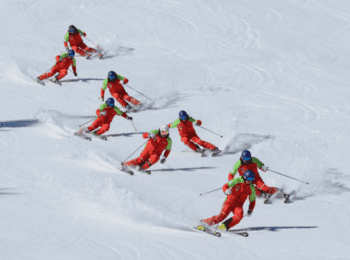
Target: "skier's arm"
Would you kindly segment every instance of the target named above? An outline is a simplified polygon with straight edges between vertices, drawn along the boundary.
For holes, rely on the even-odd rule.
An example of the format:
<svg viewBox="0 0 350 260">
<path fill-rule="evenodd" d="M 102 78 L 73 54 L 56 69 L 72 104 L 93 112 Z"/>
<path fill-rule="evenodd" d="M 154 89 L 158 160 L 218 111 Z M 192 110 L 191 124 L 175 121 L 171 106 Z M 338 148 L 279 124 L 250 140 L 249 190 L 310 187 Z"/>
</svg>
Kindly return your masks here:
<svg viewBox="0 0 350 260">
<path fill-rule="evenodd" d="M 172 141 L 170 137 L 167 138 L 168 144 L 166 148 L 165 148 L 166 150 L 164 154 L 164 156 L 166 159 L 169 155 L 171 151 L 172 143 Z"/>
<path fill-rule="evenodd" d="M 241 161 L 239 159 L 234 166 L 231 172 L 230 171 L 228 178 L 230 182 L 234 177 L 238 170 L 241 165 Z"/>
<path fill-rule="evenodd" d="M 189 117 L 189 119 L 188 120 L 193 123 L 194 122 L 198 121 L 194 119 L 195 118 Z"/>
<path fill-rule="evenodd" d="M 176 128 L 181 121 L 179 120 L 181 119 L 178 119 L 176 120 L 172 123 L 168 124 L 168 127 L 171 128 Z"/>
<path fill-rule="evenodd" d="M 103 81 L 103 85 L 101 89 L 101 98 L 103 99 L 104 98 L 105 90 L 107 89 L 108 79 L 106 79 Z"/>
<path fill-rule="evenodd" d="M 130 81 L 128 79 L 120 75 L 117 75 L 117 77 L 118 79 L 123 81 L 124 84 L 126 84 Z"/>
<path fill-rule="evenodd" d="M 226 190 L 229 189 L 233 188 L 236 184 L 240 183 L 244 183 L 244 181 L 242 177 L 239 177 L 235 178 L 226 183 L 223 187 L 224 194 Z"/>
<path fill-rule="evenodd" d="M 74 57 L 72 60 L 73 62 L 72 67 L 74 74 L 78 73 L 76 71 L 76 61 Z"/>
<path fill-rule="evenodd" d="M 268 167 L 263 164 L 265 163 L 262 163 L 259 159 L 252 157 L 252 162 L 257 164 L 257 167 L 261 170 L 265 172 L 268 170 Z"/>
<path fill-rule="evenodd" d="M 256 195 L 255 197 L 256 193 L 255 187 L 252 183 L 250 186 L 251 189 L 251 193 L 249 199 L 250 199 L 249 210 L 251 210 L 251 213 L 254 209 L 256 204 Z"/>
<path fill-rule="evenodd" d="M 101 112 L 106 108 L 107 108 L 107 104 L 105 103 L 104 103 L 100 105 L 99 109 L 96 110 L 96 113 L 99 118 Z"/>
<path fill-rule="evenodd" d="M 78 31 L 82 37 L 83 36 L 86 37 L 86 33 L 78 29 Z"/>
<path fill-rule="evenodd" d="M 118 107 L 114 106 L 114 110 L 116 111 L 118 115 L 124 117 L 122 118 L 127 118 L 128 117 L 126 113 L 122 112 Z M 105 104 L 106 106 L 108 105 L 106 104 Z"/>
<path fill-rule="evenodd" d="M 159 130 L 150 130 L 152 131 L 143 133 L 142 137 L 145 139 L 149 138 L 153 138 L 154 137 L 158 134 Z"/>
<path fill-rule="evenodd" d="M 69 33 L 67 32 L 64 38 L 64 45 L 66 49 L 68 49 L 69 35 Z"/>
</svg>

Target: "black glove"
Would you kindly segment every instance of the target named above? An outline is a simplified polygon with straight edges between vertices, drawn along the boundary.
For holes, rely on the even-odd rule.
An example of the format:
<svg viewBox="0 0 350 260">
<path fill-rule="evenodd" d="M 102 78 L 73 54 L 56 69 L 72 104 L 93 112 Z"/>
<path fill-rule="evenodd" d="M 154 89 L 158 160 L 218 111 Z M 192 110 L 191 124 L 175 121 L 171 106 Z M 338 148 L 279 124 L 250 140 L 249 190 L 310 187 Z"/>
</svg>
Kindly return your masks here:
<svg viewBox="0 0 350 260">
<path fill-rule="evenodd" d="M 77 73 L 74 72 L 74 75 L 77 76 Z"/>
<path fill-rule="evenodd" d="M 253 211 L 250 209 L 248 209 L 247 216 L 250 217 Z"/>
<path fill-rule="evenodd" d="M 160 162 L 163 164 L 164 162 L 165 164 L 166 159 L 167 158 L 163 157 Z"/>
<path fill-rule="evenodd" d="M 127 119 L 128 120 L 132 120 L 134 118 L 127 116 L 126 120 Z"/>
</svg>

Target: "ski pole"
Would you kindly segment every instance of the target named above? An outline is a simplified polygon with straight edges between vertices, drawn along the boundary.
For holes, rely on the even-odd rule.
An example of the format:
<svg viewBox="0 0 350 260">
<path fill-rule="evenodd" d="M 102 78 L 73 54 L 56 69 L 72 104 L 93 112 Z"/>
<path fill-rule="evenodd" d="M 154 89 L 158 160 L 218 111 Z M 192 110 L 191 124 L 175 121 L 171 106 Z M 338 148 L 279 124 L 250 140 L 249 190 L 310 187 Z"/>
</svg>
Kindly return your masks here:
<svg viewBox="0 0 350 260">
<path fill-rule="evenodd" d="M 102 50 L 102 48 L 98 46 L 98 45 L 94 43 L 86 37 L 85 38 L 96 46 L 100 49 Z"/>
<path fill-rule="evenodd" d="M 96 119 L 94 118 L 85 123 L 81 125 L 78 126 L 80 127 Z"/>
<path fill-rule="evenodd" d="M 133 122 L 133 120 L 131 120 L 132 123 L 134 127 L 135 131 L 137 131 L 137 130 Z"/>
<path fill-rule="evenodd" d="M 152 100 L 143 94 L 132 88 L 126 84 L 123 85 L 125 85 L 132 89 L 143 96 L 149 99 L 150 100 Z"/>
<path fill-rule="evenodd" d="M 221 137 L 222 139 L 223 136 L 209 130 L 199 125 L 198 126 L 212 133 Z"/>
<path fill-rule="evenodd" d="M 277 172 L 272 170 L 268 169 L 270 171 L 283 176 L 296 180 L 303 183 L 310 184 L 307 182 L 305 182 L 294 178 L 283 174 Z"/>
<path fill-rule="evenodd" d="M 138 148 L 128 157 L 121 163 L 123 163 L 129 158 L 138 150 L 144 145 L 148 142 L 148 140 L 145 142 Z"/>
<path fill-rule="evenodd" d="M 69 67 L 68 70 L 72 72 L 74 75 L 74 73 Z M 82 79 L 77 76 L 76 77 L 80 80 Z"/>
<path fill-rule="evenodd" d="M 208 192 L 207 192 L 199 194 L 199 196 L 203 196 L 202 195 L 210 193 L 221 189 L 223 188 L 219 188 Z"/>
</svg>

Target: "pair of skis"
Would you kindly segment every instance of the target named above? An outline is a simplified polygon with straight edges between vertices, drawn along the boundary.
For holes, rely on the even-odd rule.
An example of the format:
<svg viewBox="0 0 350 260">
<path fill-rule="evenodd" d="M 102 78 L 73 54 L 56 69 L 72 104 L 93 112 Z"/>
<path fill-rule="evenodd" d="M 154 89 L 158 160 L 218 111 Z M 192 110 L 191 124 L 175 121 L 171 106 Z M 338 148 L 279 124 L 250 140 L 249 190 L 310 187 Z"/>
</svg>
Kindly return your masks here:
<svg viewBox="0 0 350 260">
<path fill-rule="evenodd" d="M 77 132 L 73 134 L 75 135 L 86 140 L 90 141 L 93 139 L 89 136 L 86 135 L 88 134 L 81 134 Z M 108 140 L 106 136 L 92 135 L 91 133 L 91 137 L 92 136 L 95 138 L 100 139 L 105 141 Z M 89 133 L 88 135 L 90 135 Z"/>
<path fill-rule="evenodd" d="M 274 200 L 279 199 L 284 199 L 284 203 L 293 203 L 294 200 L 301 200 L 305 199 L 301 197 L 296 197 L 295 194 L 297 192 L 293 191 L 290 193 L 286 193 L 279 195 L 273 196 L 273 194 L 267 194 L 266 198 L 265 196 L 264 204 L 272 204 Z"/>
<path fill-rule="evenodd" d="M 150 175 L 152 173 L 150 172 L 163 171 L 191 171 L 205 169 L 213 169 L 217 167 L 188 167 L 186 168 L 170 168 L 158 169 L 145 171 L 141 171 L 141 172 L 146 173 Z M 133 171 L 126 168 L 124 169 L 120 168 L 120 170 L 127 172 L 131 175 L 133 175 Z M 132 174 L 131 173 L 132 171 Z"/>
<path fill-rule="evenodd" d="M 61 86 L 63 84 L 61 82 L 56 80 L 50 79 L 49 81 L 56 84 Z M 35 81 L 35 82 L 42 85 L 43 86 L 45 86 L 45 83 L 42 81 L 33 80 Z"/>
<path fill-rule="evenodd" d="M 216 231 L 216 230 L 214 231 L 210 229 L 206 229 L 202 230 L 203 229 L 199 229 L 196 227 L 193 228 L 195 229 L 217 237 L 221 237 L 221 233 Z M 249 233 L 247 232 L 237 232 L 234 230 L 228 230 L 224 232 L 231 235 L 236 235 L 244 237 L 248 237 L 249 235 Z"/>
</svg>

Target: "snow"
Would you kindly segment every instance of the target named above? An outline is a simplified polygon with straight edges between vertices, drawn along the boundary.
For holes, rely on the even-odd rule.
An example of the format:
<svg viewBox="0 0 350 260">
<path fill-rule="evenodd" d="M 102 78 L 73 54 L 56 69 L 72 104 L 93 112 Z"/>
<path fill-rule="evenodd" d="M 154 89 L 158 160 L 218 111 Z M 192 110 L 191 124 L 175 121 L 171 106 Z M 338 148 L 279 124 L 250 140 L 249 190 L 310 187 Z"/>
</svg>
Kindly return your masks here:
<svg viewBox="0 0 350 260">
<path fill-rule="evenodd" d="M 0 4 L 0 57 L 0 122 L 38 118 L 41 123 L 21 128 L 0 128 L 0 259 L 168 259 L 350 259 L 350 211 L 348 200 L 350 185 L 348 154 L 350 127 L 349 92 L 350 72 L 350 2 L 343 0 L 287 0 L 283 1 L 269 0 L 203 0 L 199 1 L 167 0 L 101 1 L 3 0 Z M 131 81 L 127 85 L 152 98 L 153 106 L 161 109 L 132 114 L 137 131 L 149 131 L 176 120 L 180 110 L 185 110 L 196 119 L 202 120 L 204 127 L 223 136 L 223 138 L 198 127 L 196 131 L 201 138 L 235 154 L 203 159 L 181 143 L 177 129 L 170 130 L 174 148 L 164 166 L 159 163 L 150 169 L 189 167 L 217 167 L 195 171 L 154 172 L 149 176 L 137 171 L 133 177 L 118 170 L 119 165 L 145 141 L 140 135 L 88 141 L 72 136 L 81 124 L 91 119 L 101 102 L 99 98 L 102 81 L 64 83 L 60 86 L 48 82 L 43 87 L 32 80 L 52 67 L 57 54 L 64 52 L 63 37 L 71 23 L 87 33 L 86 45 L 94 47 L 87 39 L 108 50 L 112 57 L 106 60 L 77 58 L 78 78 L 105 79 L 109 70 L 114 70 Z M 223 234 L 221 239 L 192 230 L 199 220 L 218 214 L 225 197 L 221 190 L 200 197 L 199 194 L 221 187 L 226 182 L 228 174 L 244 149 L 248 150 L 273 170 L 309 183 L 305 184 L 268 171 L 261 174 L 267 185 L 280 187 L 289 192 L 295 190 L 307 199 L 285 205 L 280 199 L 267 206 L 259 198 L 253 215 L 242 220 L 236 228 L 266 226 L 319 226 L 314 229 L 289 229 L 277 231 L 252 231 L 248 238 Z M 118 117 L 113 120 L 109 133 L 126 133 L 135 131 L 130 121 Z M 128 93 L 143 102 L 150 103 L 145 97 L 126 87 Z M 65 79 L 75 79 L 70 71 Z M 136 158 L 140 150 L 129 158 Z"/>
</svg>

